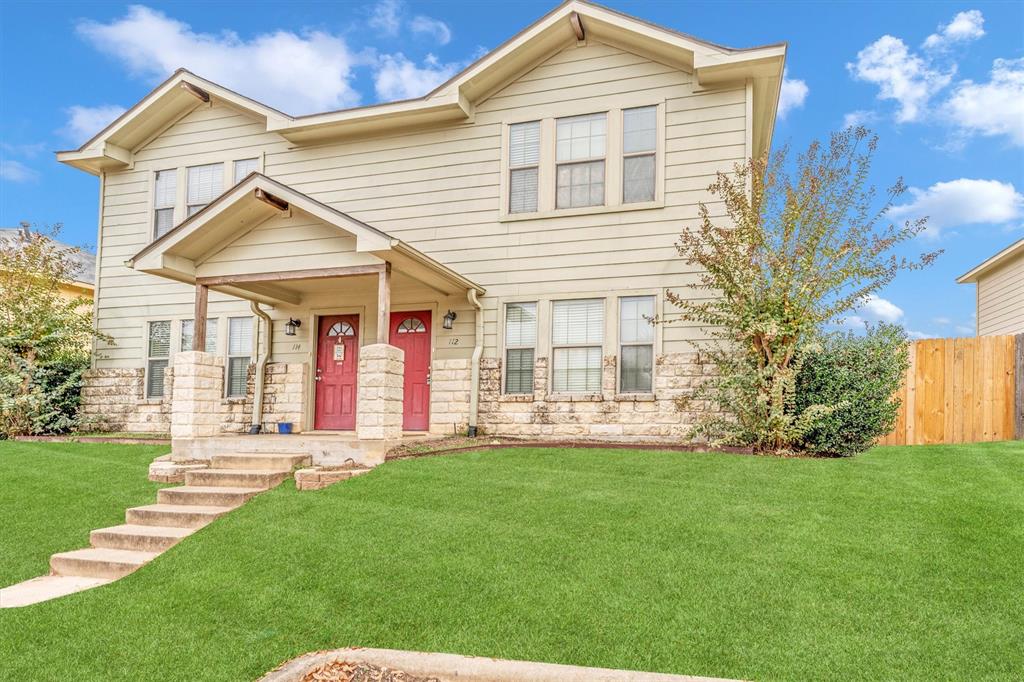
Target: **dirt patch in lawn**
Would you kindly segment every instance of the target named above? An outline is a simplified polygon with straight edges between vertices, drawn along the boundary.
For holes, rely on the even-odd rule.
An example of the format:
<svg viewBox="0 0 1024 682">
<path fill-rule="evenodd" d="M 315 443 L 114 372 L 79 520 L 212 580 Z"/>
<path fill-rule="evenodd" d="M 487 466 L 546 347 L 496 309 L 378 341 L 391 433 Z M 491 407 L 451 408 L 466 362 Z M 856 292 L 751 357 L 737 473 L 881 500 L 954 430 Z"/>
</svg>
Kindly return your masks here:
<svg viewBox="0 0 1024 682">
<path fill-rule="evenodd" d="M 400 670 L 364 663 L 340 661 L 336 661 L 313 669 L 301 678 L 302 682 L 441 682 L 435 677 L 423 677 L 408 674 Z"/>
<path fill-rule="evenodd" d="M 532 440 L 504 437 L 482 436 L 473 438 L 465 436 L 433 439 L 426 441 L 400 445 L 388 451 L 386 460 L 402 459 L 479 450 L 532 447 L 559 448 L 589 448 L 639 450 L 655 450 L 689 452 L 721 452 L 750 455 L 754 452 L 749 448 L 723 446 L 715 447 L 694 443 L 680 444 L 652 441 L 612 441 L 592 439 L 557 440 Z"/>
</svg>

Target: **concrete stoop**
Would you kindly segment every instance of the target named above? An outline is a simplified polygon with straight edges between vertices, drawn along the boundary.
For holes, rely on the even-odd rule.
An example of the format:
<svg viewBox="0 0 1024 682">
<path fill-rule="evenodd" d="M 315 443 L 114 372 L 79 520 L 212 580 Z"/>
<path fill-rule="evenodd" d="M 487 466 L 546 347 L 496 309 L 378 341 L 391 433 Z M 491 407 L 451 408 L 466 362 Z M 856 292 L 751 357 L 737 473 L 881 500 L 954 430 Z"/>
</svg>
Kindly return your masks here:
<svg viewBox="0 0 1024 682">
<path fill-rule="evenodd" d="M 243 504 L 255 495 L 276 486 L 289 477 L 295 468 L 310 465 L 310 456 L 304 453 L 268 452 L 250 453 L 219 453 L 211 458 L 209 467 L 188 469 L 182 472 L 185 485 L 158 490 L 157 503 L 128 509 L 125 515 L 125 524 L 91 531 L 89 548 L 54 554 L 50 561 L 51 575 L 35 578 L 0 590 L 0 608 L 25 606 L 106 584 L 133 572 L 196 531 Z"/>
</svg>

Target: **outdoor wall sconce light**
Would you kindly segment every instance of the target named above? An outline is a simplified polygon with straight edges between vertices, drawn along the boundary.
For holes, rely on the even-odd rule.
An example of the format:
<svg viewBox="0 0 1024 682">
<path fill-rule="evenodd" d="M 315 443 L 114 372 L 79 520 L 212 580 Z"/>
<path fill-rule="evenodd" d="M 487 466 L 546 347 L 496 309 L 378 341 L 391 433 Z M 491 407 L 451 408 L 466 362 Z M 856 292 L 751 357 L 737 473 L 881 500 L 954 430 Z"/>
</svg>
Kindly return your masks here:
<svg viewBox="0 0 1024 682">
<path fill-rule="evenodd" d="M 453 323 L 457 316 L 455 312 L 448 310 L 443 319 L 443 328 L 450 331 L 453 327 Z"/>
<path fill-rule="evenodd" d="M 285 335 L 290 336 L 295 336 L 297 328 L 301 326 L 301 321 L 290 317 L 285 326 Z"/>
</svg>

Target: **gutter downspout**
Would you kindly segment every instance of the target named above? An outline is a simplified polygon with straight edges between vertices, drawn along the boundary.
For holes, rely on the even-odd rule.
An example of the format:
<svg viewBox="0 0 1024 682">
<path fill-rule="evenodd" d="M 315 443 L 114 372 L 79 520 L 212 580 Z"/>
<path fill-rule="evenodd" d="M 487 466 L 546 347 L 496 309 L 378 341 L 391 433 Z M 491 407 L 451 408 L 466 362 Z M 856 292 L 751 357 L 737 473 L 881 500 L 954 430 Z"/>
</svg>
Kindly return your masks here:
<svg viewBox="0 0 1024 682">
<path fill-rule="evenodd" d="M 483 351 L 484 322 L 482 312 L 482 306 L 478 300 L 476 289 L 468 289 L 467 297 L 469 301 L 475 308 L 475 343 L 471 360 L 471 382 L 468 437 L 477 437 L 477 426 L 480 378 L 480 362 Z"/>
<path fill-rule="evenodd" d="M 270 355 L 272 336 L 272 320 L 268 314 L 260 308 L 256 301 L 250 301 L 251 311 L 265 322 L 263 326 L 263 337 L 262 352 L 259 356 L 256 364 L 254 394 L 254 400 L 252 410 L 250 433 L 258 433 L 262 425 L 264 389 L 265 383 L 265 371 Z"/>
</svg>

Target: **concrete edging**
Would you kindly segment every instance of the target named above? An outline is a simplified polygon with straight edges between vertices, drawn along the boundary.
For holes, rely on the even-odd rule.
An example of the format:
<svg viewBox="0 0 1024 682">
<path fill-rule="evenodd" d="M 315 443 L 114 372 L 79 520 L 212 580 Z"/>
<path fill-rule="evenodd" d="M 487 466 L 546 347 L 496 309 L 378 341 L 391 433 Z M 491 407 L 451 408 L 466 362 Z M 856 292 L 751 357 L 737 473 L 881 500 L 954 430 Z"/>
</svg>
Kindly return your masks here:
<svg viewBox="0 0 1024 682">
<path fill-rule="evenodd" d="M 637 450 L 654 451 L 723 453 L 729 454 L 754 455 L 752 448 L 725 446 L 689 445 L 588 441 L 549 441 L 527 440 L 514 442 L 504 441 L 496 443 L 463 446 L 417 453 L 405 453 L 386 456 L 386 461 L 477 451 L 516 448 L 552 448 Z"/>
<path fill-rule="evenodd" d="M 396 650 L 352 647 L 345 649 L 309 653 L 288 662 L 261 678 L 258 682 L 300 682 L 305 675 L 317 668 L 337 662 L 362 663 L 396 669 L 410 675 L 435 677 L 444 682 L 729 682 L 721 678 L 716 678 L 600 668 L 536 662 L 507 660 L 442 653 L 430 653 Z"/>
</svg>

